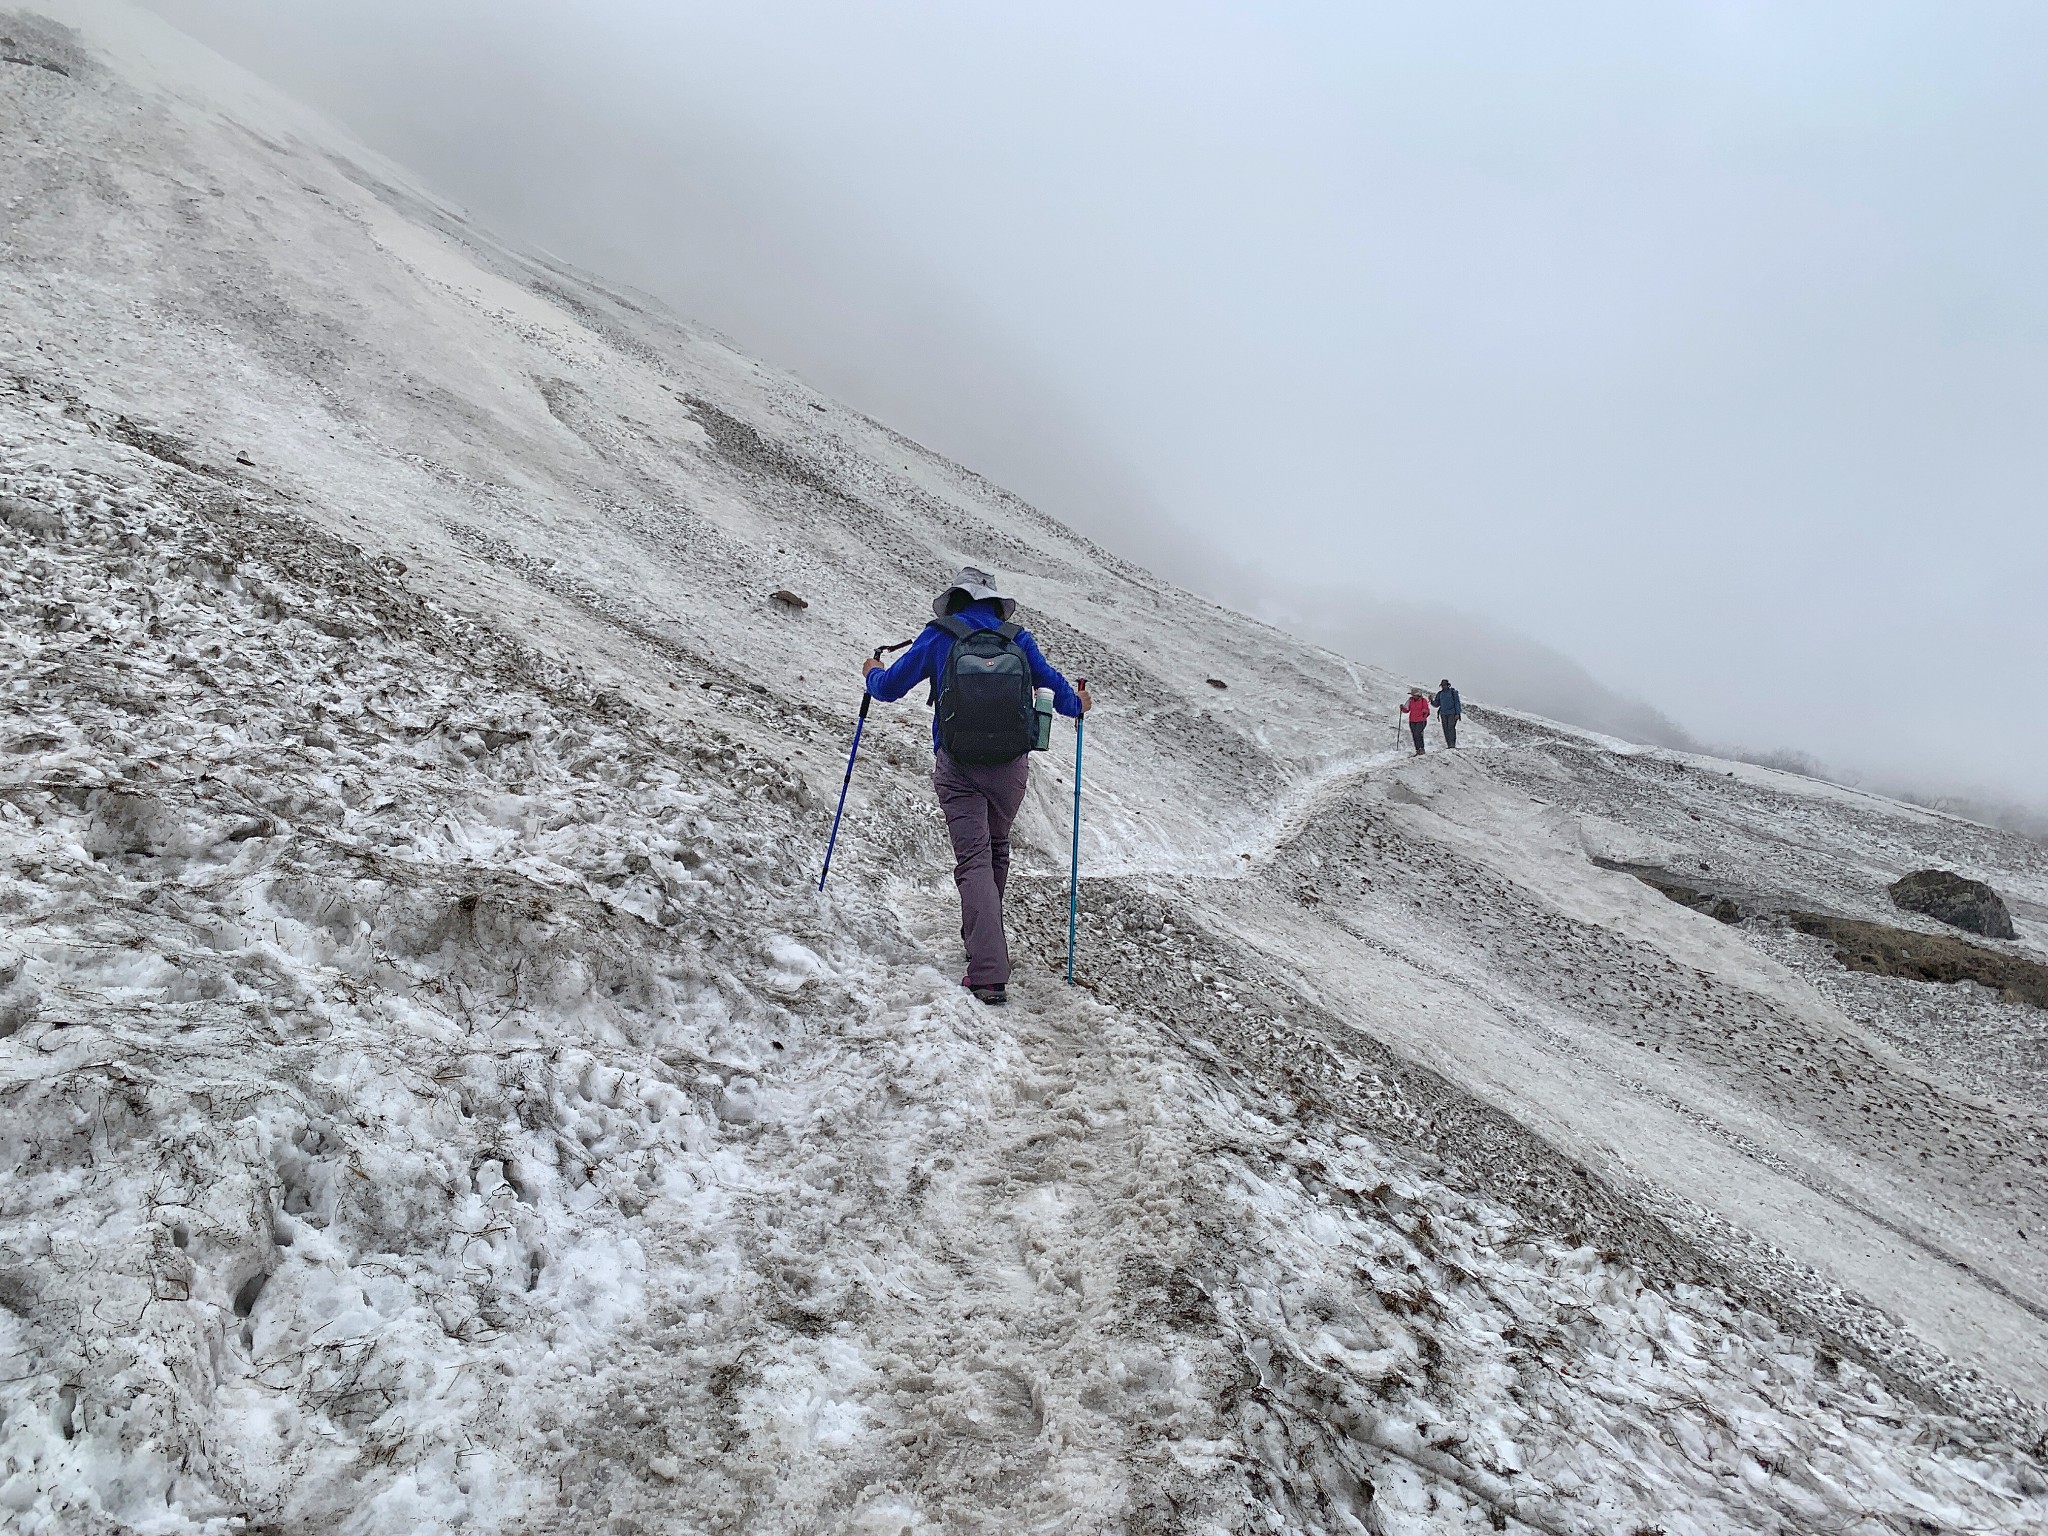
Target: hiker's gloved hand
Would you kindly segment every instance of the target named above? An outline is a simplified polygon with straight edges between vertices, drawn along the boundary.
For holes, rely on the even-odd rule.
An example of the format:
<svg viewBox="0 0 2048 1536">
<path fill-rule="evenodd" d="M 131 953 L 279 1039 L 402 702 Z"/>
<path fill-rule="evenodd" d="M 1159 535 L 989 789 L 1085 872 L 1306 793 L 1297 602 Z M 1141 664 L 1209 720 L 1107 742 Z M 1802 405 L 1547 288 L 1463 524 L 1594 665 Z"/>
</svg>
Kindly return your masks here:
<svg viewBox="0 0 2048 1536">
<path fill-rule="evenodd" d="M 1092 707 L 1092 698 L 1086 684 L 1081 684 L 1076 686 L 1076 693 L 1080 702 L 1082 714 L 1085 715 Z"/>
</svg>

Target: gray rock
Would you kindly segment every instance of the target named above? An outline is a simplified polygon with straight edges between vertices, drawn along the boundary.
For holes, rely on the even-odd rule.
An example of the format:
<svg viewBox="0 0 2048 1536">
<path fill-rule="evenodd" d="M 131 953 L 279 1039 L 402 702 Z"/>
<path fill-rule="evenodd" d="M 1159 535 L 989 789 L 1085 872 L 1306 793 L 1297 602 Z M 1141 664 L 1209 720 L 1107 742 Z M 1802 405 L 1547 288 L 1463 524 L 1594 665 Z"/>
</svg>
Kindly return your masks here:
<svg viewBox="0 0 2048 1536">
<path fill-rule="evenodd" d="M 35 1020 L 41 1011 L 42 998 L 40 990 L 23 978 L 4 975 L 4 966 L 0 968 L 0 1007 L 0 1040 L 10 1037 Z"/>
<path fill-rule="evenodd" d="M 64 530 L 63 518 L 54 510 L 12 496 L 0 496 L 0 522 L 39 542 L 49 542 L 60 538 Z"/>
<path fill-rule="evenodd" d="M 1943 870 L 1924 870 L 1911 873 L 1887 887 L 1893 903 L 1901 909 L 1927 916 L 1967 931 L 1993 938 L 2014 939 L 2015 931 L 2005 903 L 1989 885 Z"/>
</svg>

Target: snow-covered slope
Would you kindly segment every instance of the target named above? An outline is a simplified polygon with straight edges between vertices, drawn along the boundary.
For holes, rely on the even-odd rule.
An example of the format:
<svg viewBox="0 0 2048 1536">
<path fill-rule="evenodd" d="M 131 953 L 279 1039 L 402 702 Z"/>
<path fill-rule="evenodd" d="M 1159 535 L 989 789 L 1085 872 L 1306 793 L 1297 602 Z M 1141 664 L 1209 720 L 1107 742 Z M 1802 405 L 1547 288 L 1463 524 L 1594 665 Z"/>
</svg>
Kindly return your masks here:
<svg viewBox="0 0 2048 1536">
<path fill-rule="evenodd" d="M 0 1525 L 25 1531 L 1601 1531 L 2036 1531 L 2048 1518 L 2046 1013 L 1987 992 L 1849 972 L 1777 914 L 1802 909 L 1932 931 L 1884 901 L 1898 872 L 1938 862 L 1997 884 L 2036 959 L 2048 938 L 2048 853 L 1976 825 L 1764 770 L 1634 749 L 1500 711 L 1477 716 L 1457 757 L 1394 750 L 1400 684 L 1168 588 L 1000 491 L 632 295 L 499 242 L 322 123 L 121 5 L 49 0 L 0 16 L 0 1249 Z M 813 889 L 866 651 L 904 635 L 961 560 L 1003 572 L 1056 662 L 1092 679 L 1081 989 L 1059 984 L 1070 736 L 1037 768 L 1013 919 L 1024 964 L 1006 1012 L 964 996 L 922 710 L 875 712 L 828 894 Z M 1744 905 L 1736 925 L 1675 904 L 1615 865 L 1693 872 Z"/>
</svg>

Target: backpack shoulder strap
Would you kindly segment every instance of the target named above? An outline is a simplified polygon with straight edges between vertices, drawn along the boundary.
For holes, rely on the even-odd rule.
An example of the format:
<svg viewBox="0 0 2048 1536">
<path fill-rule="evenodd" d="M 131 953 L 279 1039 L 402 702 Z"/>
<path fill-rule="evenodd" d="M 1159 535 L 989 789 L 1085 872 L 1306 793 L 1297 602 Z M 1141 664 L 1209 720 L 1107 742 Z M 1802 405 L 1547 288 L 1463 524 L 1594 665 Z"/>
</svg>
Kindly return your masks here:
<svg viewBox="0 0 2048 1536">
<path fill-rule="evenodd" d="M 996 626 L 995 631 L 1006 643 L 1014 643 L 1023 631 L 1023 627 L 1011 621 L 1006 621 Z"/>
<path fill-rule="evenodd" d="M 936 628 L 957 642 L 963 640 L 974 631 L 956 615 L 936 616 L 931 622 L 931 627 Z M 941 686 L 941 671 L 935 671 L 928 680 L 927 707 L 935 709 Z"/>
</svg>

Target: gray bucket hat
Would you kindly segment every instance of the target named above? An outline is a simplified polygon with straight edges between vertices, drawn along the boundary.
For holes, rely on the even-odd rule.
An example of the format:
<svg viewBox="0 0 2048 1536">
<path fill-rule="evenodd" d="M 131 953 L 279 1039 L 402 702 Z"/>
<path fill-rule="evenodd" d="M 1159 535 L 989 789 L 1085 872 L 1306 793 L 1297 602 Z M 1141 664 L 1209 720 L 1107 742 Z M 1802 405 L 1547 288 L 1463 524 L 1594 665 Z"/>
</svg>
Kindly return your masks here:
<svg viewBox="0 0 2048 1536">
<path fill-rule="evenodd" d="M 933 610 L 935 617 L 945 618 L 950 600 L 956 592 L 965 593 L 971 601 L 995 600 L 999 618 L 1007 622 L 1016 609 L 1016 599 L 1000 595 L 994 577 L 977 568 L 962 567 L 953 582 L 934 599 Z"/>
</svg>

